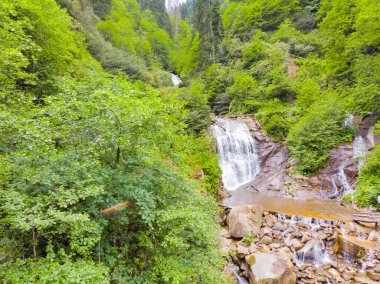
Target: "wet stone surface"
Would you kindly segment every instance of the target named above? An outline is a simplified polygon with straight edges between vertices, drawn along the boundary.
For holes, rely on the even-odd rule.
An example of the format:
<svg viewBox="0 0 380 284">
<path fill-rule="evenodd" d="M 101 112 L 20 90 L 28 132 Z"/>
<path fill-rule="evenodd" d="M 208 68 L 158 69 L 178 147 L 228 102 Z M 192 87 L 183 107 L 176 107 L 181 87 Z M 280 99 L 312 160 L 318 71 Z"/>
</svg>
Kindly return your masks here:
<svg viewBox="0 0 380 284">
<path fill-rule="evenodd" d="M 346 223 L 334 221 L 325 221 L 316 219 L 263 212 L 260 230 L 250 236 L 244 238 L 234 239 L 226 227 L 223 228 L 220 243 L 225 254 L 225 258 L 238 267 L 235 273 L 239 278 L 241 283 L 243 278 L 251 283 L 264 283 L 268 280 L 257 281 L 266 277 L 273 277 L 272 281 L 276 279 L 288 279 L 286 283 L 380 283 L 380 266 L 379 233 L 371 229 L 363 227 L 353 223 Z M 276 263 L 275 258 L 281 267 L 272 275 L 268 275 L 261 271 L 261 265 L 255 265 L 257 258 L 267 258 Z M 338 239 L 345 239 L 345 245 L 340 249 L 335 249 L 338 245 Z M 362 251 L 361 256 L 350 252 L 351 246 Z M 293 271 L 296 277 L 296 282 L 291 282 Z M 255 271 L 259 275 L 254 275 Z"/>
</svg>

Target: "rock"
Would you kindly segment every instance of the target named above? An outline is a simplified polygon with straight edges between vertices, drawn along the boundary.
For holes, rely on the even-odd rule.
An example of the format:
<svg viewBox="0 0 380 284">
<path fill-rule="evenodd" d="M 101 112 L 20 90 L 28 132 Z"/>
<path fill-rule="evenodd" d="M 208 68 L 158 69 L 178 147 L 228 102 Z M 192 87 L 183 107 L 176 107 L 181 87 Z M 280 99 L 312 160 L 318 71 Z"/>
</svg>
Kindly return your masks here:
<svg viewBox="0 0 380 284">
<path fill-rule="evenodd" d="M 291 250 L 287 247 L 283 247 L 279 249 L 279 252 L 282 253 L 286 254 L 291 253 Z"/>
<path fill-rule="evenodd" d="M 277 243 L 273 243 L 269 244 L 269 247 L 272 249 L 277 249 L 281 247 L 281 245 Z"/>
<path fill-rule="evenodd" d="M 238 245 L 236 251 L 238 259 L 239 258 L 243 258 L 247 255 L 249 254 L 249 248 L 245 246 L 241 245 Z"/>
<path fill-rule="evenodd" d="M 336 269 L 332 268 L 331 267 L 328 271 L 328 272 L 332 277 L 334 280 L 339 281 L 343 281 L 343 280 L 340 274 Z"/>
<path fill-rule="evenodd" d="M 276 222 L 274 225 L 273 229 L 279 231 L 283 232 L 284 231 L 286 230 L 286 225 L 280 222 Z"/>
<path fill-rule="evenodd" d="M 290 247 L 292 246 L 292 243 L 290 239 L 288 238 L 284 240 L 284 245 L 289 248 Z"/>
<path fill-rule="evenodd" d="M 322 258 L 325 247 L 323 242 L 317 239 L 315 239 L 307 242 L 301 249 L 296 252 L 297 259 L 303 263 L 321 263 Z"/>
<path fill-rule="evenodd" d="M 256 236 L 260 231 L 261 223 L 263 208 L 259 206 L 246 205 L 246 206 L 233 207 L 230 212 L 227 218 L 227 221 L 229 232 L 233 238 L 241 238 L 249 236 Z"/>
<path fill-rule="evenodd" d="M 303 247 L 303 244 L 297 239 L 292 239 L 291 241 L 292 245 L 296 251 L 297 250 L 298 250 Z"/>
<path fill-rule="evenodd" d="M 251 246 L 249 248 L 249 252 L 250 254 L 254 253 L 258 251 L 255 245 L 256 244 L 251 244 Z"/>
<path fill-rule="evenodd" d="M 371 241 L 377 241 L 379 238 L 379 233 L 376 231 L 371 231 L 369 234 L 368 239 L 366 240 Z"/>
<path fill-rule="evenodd" d="M 367 284 L 368 282 L 368 278 L 363 276 L 355 276 L 354 279 L 355 283 Z"/>
<path fill-rule="evenodd" d="M 356 177 L 359 170 L 358 166 L 354 164 L 352 164 L 344 168 L 344 171 L 345 175 L 352 179 L 354 179 Z"/>
<path fill-rule="evenodd" d="M 305 235 L 303 235 L 301 241 L 303 243 L 305 243 L 311 240 L 311 238 L 309 236 Z"/>
<path fill-rule="evenodd" d="M 260 241 L 260 243 L 267 245 L 269 245 L 273 240 L 272 238 L 268 236 L 264 236 Z"/>
<path fill-rule="evenodd" d="M 296 284 L 296 275 L 294 267 L 290 260 L 284 255 L 279 253 L 270 254 L 266 253 L 256 253 L 251 256 L 254 257 L 254 261 L 251 261 L 248 273 L 249 277 L 249 284 Z"/>
<path fill-rule="evenodd" d="M 346 227 L 347 230 L 351 233 L 357 232 L 356 231 L 356 225 L 352 222 L 348 222 L 345 227 Z"/>
<path fill-rule="evenodd" d="M 380 274 L 375 272 L 369 271 L 367 271 L 367 274 L 368 278 L 374 281 L 376 281 L 380 282 Z"/>
<path fill-rule="evenodd" d="M 342 235 L 338 235 L 338 236 L 333 248 L 333 252 L 336 253 L 341 252 L 339 253 L 344 253 L 351 257 L 357 258 L 361 258 L 365 256 L 365 249 L 351 241 L 349 237 L 343 237 Z"/>
<path fill-rule="evenodd" d="M 267 143 L 264 149 L 263 148 L 260 154 L 260 160 L 261 164 L 264 164 L 268 159 L 268 158 L 273 156 L 281 149 L 281 145 L 276 143 Z"/>
<path fill-rule="evenodd" d="M 231 283 L 236 282 L 236 278 L 235 275 L 239 270 L 238 266 L 231 264 L 227 264 L 224 268 L 222 272 L 222 276 L 223 275 L 225 279 L 229 280 Z"/>
<path fill-rule="evenodd" d="M 260 236 L 262 237 L 267 236 L 272 237 L 272 230 L 270 228 L 266 227 L 265 227 L 261 229 Z"/>
</svg>

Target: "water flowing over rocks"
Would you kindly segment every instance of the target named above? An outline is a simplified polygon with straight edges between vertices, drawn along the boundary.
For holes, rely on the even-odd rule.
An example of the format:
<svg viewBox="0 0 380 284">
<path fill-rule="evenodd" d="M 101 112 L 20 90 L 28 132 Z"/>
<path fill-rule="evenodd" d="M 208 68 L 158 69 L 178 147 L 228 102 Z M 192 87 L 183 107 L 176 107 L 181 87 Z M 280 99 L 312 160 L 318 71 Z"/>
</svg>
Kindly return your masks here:
<svg viewBox="0 0 380 284">
<path fill-rule="evenodd" d="M 251 283 L 375 283 L 380 275 L 380 251 L 377 244 L 379 237 L 376 231 L 359 225 L 334 221 L 327 221 L 291 215 L 286 215 L 262 211 L 262 220 L 259 224 L 259 231 L 255 234 L 251 234 L 246 237 L 233 238 L 228 228 L 223 228 L 223 232 L 220 238 L 220 245 L 226 257 L 238 267 L 234 273 L 240 280 L 244 278 Z M 243 205 L 244 209 L 237 207 L 225 211 L 227 215 L 236 212 L 249 212 L 248 207 Z"/>
<path fill-rule="evenodd" d="M 248 126 L 250 132 L 256 143 L 257 151 L 260 163 L 260 170 L 251 181 L 240 185 L 239 189 L 251 191 L 253 190 L 273 194 L 284 194 L 299 198 L 325 198 L 333 200 L 340 199 L 346 194 L 354 192 L 355 185 L 358 172 L 368 151 L 372 151 L 375 145 L 380 141 L 380 136 L 373 133 L 374 127 L 374 122 L 372 113 L 361 118 L 353 117 L 351 123 L 352 127 L 357 129 L 357 133 L 353 142 L 344 144 L 331 150 L 331 155 L 329 159 L 325 164 L 329 165 L 314 176 L 308 177 L 293 174 L 294 161 L 289 160 L 290 154 L 285 144 L 273 142 L 263 131 L 261 127 L 256 120 L 248 116 L 237 116 L 236 120 L 243 122 Z"/>
<path fill-rule="evenodd" d="M 213 134 L 215 138 L 218 153 L 220 157 L 220 166 L 222 169 L 222 178 L 225 189 L 233 190 L 255 179 L 256 176 L 260 169 L 260 165 L 256 148 L 256 143 L 252 137 L 246 124 L 242 122 L 222 119 L 217 119 L 213 129 Z"/>
<path fill-rule="evenodd" d="M 343 195 L 354 191 L 357 174 L 367 152 L 372 150 L 375 144 L 380 141 L 380 137 L 373 135 L 373 117 L 368 115 L 361 119 L 353 117 L 344 122 L 357 127 L 357 134 L 354 141 L 332 149 L 328 166 L 316 175 L 310 178 L 293 174 L 294 162 L 289 159 L 290 155 L 285 145 L 271 141 L 253 118 L 245 116 L 236 117 L 237 121 L 217 119 L 213 131 L 224 175 L 223 180 L 225 188 L 232 190 L 223 202 L 224 212 L 222 233 L 220 239 L 220 247 L 227 260 L 233 263 L 234 270 L 229 270 L 238 283 L 380 283 L 380 233 L 370 226 L 363 226 L 352 222 L 356 209 L 348 208 L 341 200 Z M 333 205 L 318 199 L 336 200 Z"/>
</svg>

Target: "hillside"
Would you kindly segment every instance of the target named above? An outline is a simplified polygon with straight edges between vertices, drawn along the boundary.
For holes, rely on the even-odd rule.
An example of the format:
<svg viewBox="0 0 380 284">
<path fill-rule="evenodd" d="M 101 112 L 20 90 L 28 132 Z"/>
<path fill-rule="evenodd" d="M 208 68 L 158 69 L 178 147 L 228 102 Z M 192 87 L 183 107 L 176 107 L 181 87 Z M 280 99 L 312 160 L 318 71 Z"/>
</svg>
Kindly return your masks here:
<svg viewBox="0 0 380 284">
<path fill-rule="evenodd" d="M 207 131 L 215 116 L 253 115 L 271 140 L 287 147 L 297 175 L 312 176 L 326 166 L 332 149 L 354 139 L 358 124 L 351 121 L 354 116 L 358 120 L 370 112 L 375 120 L 375 134 L 380 126 L 380 3 L 372 0 L 251 0 L 247 1 L 199 0 L 177 1 L 123 0 L 2 0 L 0 7 L 0 283 L 225 283 L 221 273 L 225 262 L 215 243 L 219 235 L 217 198 L 219 190 L 223 187 L 214 142 Z M 380 208 L 377 198 L 380 194 L 380 143 L 364 158 L 365 162 L 359 173 L 354 200 L 358 206 Z M 173 86 L 171 73 L 179 75 L 183 82 L 178 86 Z M 101 214 L 101 210 L 110 209 L 111 214 Z"/>
</svg>

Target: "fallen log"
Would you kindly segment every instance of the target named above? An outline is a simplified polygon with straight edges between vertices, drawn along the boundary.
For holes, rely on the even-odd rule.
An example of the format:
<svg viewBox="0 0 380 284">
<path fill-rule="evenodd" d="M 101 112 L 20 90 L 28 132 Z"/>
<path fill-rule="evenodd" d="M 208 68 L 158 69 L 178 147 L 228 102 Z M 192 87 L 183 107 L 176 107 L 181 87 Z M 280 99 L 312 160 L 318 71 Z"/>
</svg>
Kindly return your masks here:
<svg viewBox="0 0 380 284">
<path fill-rule="evenodd" d="M 105 209 L 100 212 L 102 216 L 110 215 L 110 214 L 114 213 L 114 212 L 126 207 L 128 207 L 129 203 L 130 202 L 124 202 L 106 209 Z"/>
</svg>

